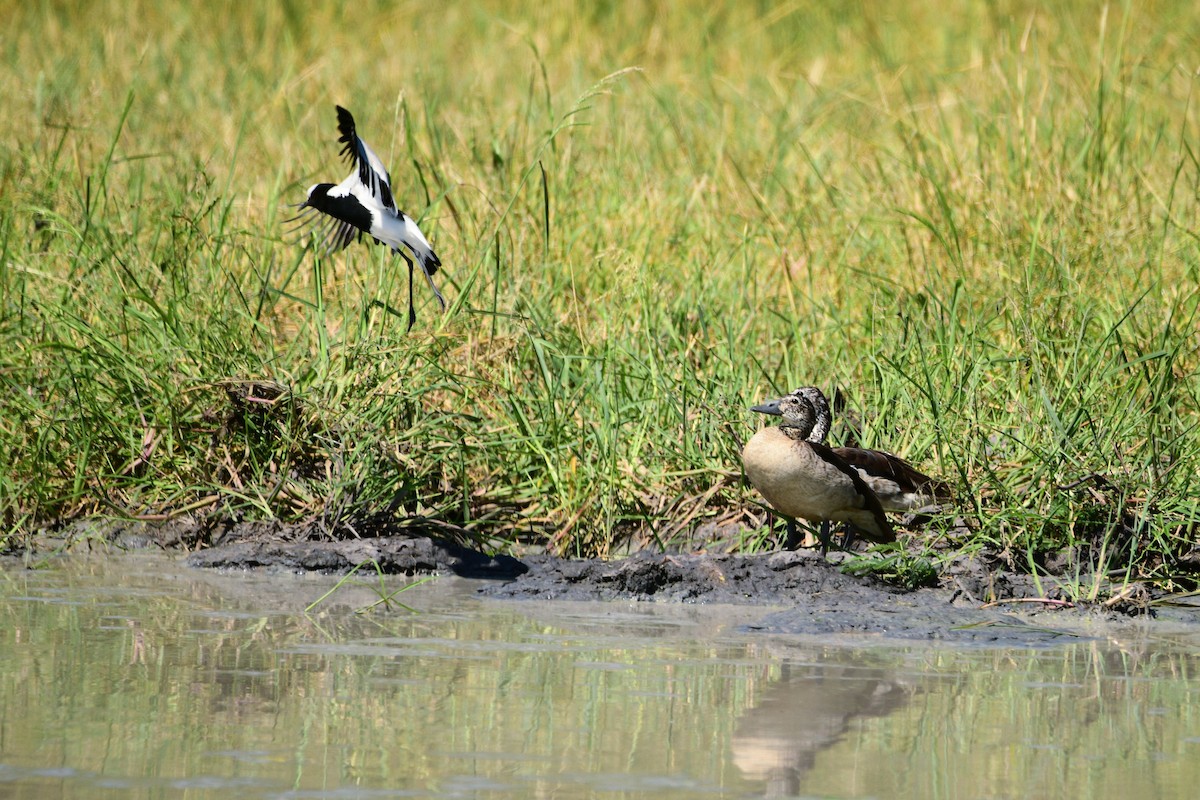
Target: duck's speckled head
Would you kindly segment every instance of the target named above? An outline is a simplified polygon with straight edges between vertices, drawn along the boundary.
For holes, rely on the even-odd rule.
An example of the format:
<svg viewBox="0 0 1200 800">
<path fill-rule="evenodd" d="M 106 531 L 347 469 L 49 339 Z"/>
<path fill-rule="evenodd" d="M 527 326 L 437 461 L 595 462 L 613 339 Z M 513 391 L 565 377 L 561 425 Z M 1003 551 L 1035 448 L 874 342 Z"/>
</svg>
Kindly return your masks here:
<svg viewBox="0 0 1200 800">
<path fill-rule="evenodd" d="M 785 434 L 794 439 L 823 443 L 829 431 L 831 423 L 831 415 L 828 402 L 818 387 L 806 386 L 797 389 L 782 398 L 768 401 L 752 407 L 752 411 L 782 417 L 780 428 Z"/>
</svg>

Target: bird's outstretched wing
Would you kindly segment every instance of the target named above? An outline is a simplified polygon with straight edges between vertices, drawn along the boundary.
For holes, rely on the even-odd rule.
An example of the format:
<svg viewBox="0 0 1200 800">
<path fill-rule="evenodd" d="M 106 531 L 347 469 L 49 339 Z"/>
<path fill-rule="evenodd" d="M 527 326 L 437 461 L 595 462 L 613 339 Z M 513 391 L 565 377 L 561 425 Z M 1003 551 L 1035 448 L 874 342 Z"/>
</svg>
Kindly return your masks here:
<svg viewBox="0 0 1200 800">
<path fill-rule="evenodd" d="M 300 212 L 292 218 L 285 220 L 285 224 L 296 223 L 289 233 L 297 234 L 296 239 L 302 239 L 310 233 L 325 257 L 343 249 L 357 238 L 361 239 L 361 231 L 349 222 L 341 220 L 311 205 L 299 204 Z"/>
<path fill-rule="evenodd" d="M 357 134 L 354 119 L 350 112 L 340 106 L 336 106 L 338 117 L 338 125 L 341 136 L 338 141 L 344 144 L 341 153 L 358 171 L 359 180 L 383 206 L 395 212 L 396 208 L 390 185 L 390 175 L 376 154 Z"/>
</svg>

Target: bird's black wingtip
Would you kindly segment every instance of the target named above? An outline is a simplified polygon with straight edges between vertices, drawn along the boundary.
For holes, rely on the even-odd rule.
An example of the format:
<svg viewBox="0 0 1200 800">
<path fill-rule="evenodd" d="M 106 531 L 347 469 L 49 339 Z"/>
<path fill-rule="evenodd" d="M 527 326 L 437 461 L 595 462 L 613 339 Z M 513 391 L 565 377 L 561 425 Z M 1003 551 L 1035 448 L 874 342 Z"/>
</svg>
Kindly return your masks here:
<svg viewBox="0 0 1200 800">
<path fill-rule="evenodd" d="M 354 133 L 355 129 L 355 123 L 352 114 L 346 109 L 339 105 L 334 105 L 337 111 L 339 132 L 348 137 Z"/>
</svg>

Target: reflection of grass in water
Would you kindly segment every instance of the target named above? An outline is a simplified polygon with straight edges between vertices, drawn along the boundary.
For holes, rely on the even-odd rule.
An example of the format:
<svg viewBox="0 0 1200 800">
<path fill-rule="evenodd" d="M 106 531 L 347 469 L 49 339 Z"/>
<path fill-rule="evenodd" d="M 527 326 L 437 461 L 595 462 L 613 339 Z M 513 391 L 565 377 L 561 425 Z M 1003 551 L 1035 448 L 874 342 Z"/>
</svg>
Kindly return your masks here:
<svg viewBox="0 0 1200 800">
<path fill-rule="evenodd" d="M 1151 785 L 1158 796 L 1186 796 L 1200 775 L 1188 741 L 1198 720 L 1189 679 L 1196 667 L 1195 653 L 1182 652 L 1169 642 L 1141 640 L 1130 648 L 1097 641 L 1028 650 L 952 650 L 941 646 L 911 653 L 907 673 L 925 675 L 909 704 L 851 734 L 818 763 L 804 793 L 816 796 L 839 793 L 853 773 L 855 792 L 864 796 L 915 797 L 954 796 L 981 792 L 990 796 L 1032 796 L 1118 798 Z"/>
<path fill-rule="evenodd" d="M 741 724 L 767 705 L 786 703 L 791 693 L 777 690 L 787 675 L 809 695 L 876 681 L 913 690 L 885 714 L 846 719 L 842 735 L 816 755 L 800 794 L 815 796 L 959 797 L 987 787 L 989 795 L 1128 797 L 1131 785 L 1155 786 L 1155 796 L 1187 796 L 1176 787 L 1195 785 L 1200 765 L 1189 756 L 1198 718 L 1193 701 L 1196 656 L 1163 642 L 1093 642 L 1033 650 L 962 650 L 923 645 L 904 652 L 805 645 L 765 636 L 747 644 L 680 641 L 652 623 L 643 631 L 578 615 L 492 604 L 469 613 L 398 615 L 330 613 L 315 623 L 290 604 L 237 602 L 202 579 L 172 576 L 168 585 L 139 582 L 116 594 L 117 575 L 65 582 L 78 604 L 29 602 L 24 572 L 1 573 L 0 617 L 8 621 L 0 635 L 0 702 L 7 716 L 6 760 L 18 764 L 62 762 L 109 777 L 254 776 L 311 791 L 421 788 L 471 767 L 476 778 L 543 784 L 552 788 L 583 775 L 684 776 L 748 795 L 729 757 L 729 742 L 754 735 Z M 802 741 L 820 733 L 814 720 L 799 716 L 780 731 Z M 213 752 L 266 753 L 260 760 L 229 763 Z M 91 602 L 97 584 L 114 604 Z M 297 581 L 289 576 L 274 587 L 288 593 Z"/>
<path fill-rule="evenodd" d="M 161 4 L 147 14 L 116 3 L 18 8 L 0 86 L 12 106 L 0 124 L 0 459 L 0 521 L 8 531 L 56 517 L 100 512 L 324 519 L 330 532 L 363 511 L 391 510 L 460 522 L 483 538 L 533 537 L 567 553 L 610 553 L 628 538 L 685 546 L 701 522 L 761 526 L 726 425 L 749 437 L 748 402 L 802 383 L 840 384 L 861 421 L 863 443 L 896 451 L 955 484 L 971 534 L 947 533 L 1037 571 L 1046 554 L 1075 546 L 1081 598 L 1107 591 L 1092 569 L 1128 569 L 1119 580 L 1177 578 L 1173 558 L 1193 542 L 1200 454 L 1194 387 L 1199 173 L 1190 148 L 1198 123 L 1187 64 L 1197 23 L 1190 2 L 1158 5 L 1153 26 L 1133 12 L 1060 6 L 1031 15 L 992 15 L 985 6 L 939 5 L 876 25 L 874 10 L 810 7 L 780 9 L 611 6 L 586 14 L 559 2 L 520 12 L 485 4 L 343 14 L 333 9 L 233 6 L 215 26 L 190 4 Z M 311 181 L 338 178 L 332 103 L 348 105 L 442 257 L 454 313 L 440 319 L 425 296 L 416 333 L 371 304 L 403 297 L 405 271 L 379 250 L 356 247 L 325 261 L 279 239 L 280 203 L 296 202 Z M 399 42 L 413 29 L 438 31 L 415 49 L 364 44 L 362 29 Z"/>
<path fill-rule="evenodd" d="M 336 584 L 305 608 L 305 613 L 309 613 L 340 589 L 347 585 L 370 588 L 376 593 L 378 598 L 375 602 L 356 609 L 356 613 L 366 613 L 381 606 L 389 611 L 393 604 L 411 613 L 419 613 L 414 609 L 395 599 L 400 594 L 435 578 L 432 574 L 407 583 L 399 589 L 389 590 L 386 585 L 385 573 L 379 564 L 373 558 L 358 564 L 338 580 Z M 362 568 L 368 565 L 374 568 L 378 579 L 377 585 L 355 580 L 352 577 Z"/>
<path fill-rule="evenodd" d="M 533 620 L 525 609 L 488 607 L 466 613 L 372 614 L 331 613 L 307 617 L 293 604 L 236 602 L 186 575 L 172 578 L 167 595 L 145 598 L 138 590 L 121 595 L 120 605 L 35 603 L 0 598 L 6 624 L 0 656 L 0 698 L 17 739 L 4 755 L 14 763 L 46 764 L 61 756 L 72 768 L 116 777 L 253 775 L 305 790 L 421 787 L 461 773 L 466 758 L 474 774 L 507 782 L 516 768 L 524 781 L 554 781 L 559 773 L 662 775 L 666 771 L 715 781 L 730 769 L 714 753 L 714 742 L 728 741 L 739 714 L 779 667 L 731 644 L 683 643 L 651 620 L 646 631 L 600 618 L 586 631 L 577 614 Z M 269 754 L 254 765 L 228 764 L 212 751 Z M 273 584 L 278 592 L 295 592 L 294 576 Z M 97 586 L 93 579 L 76 591 L 79 598 Z M 18 671 L 7 666 L 34 652 Z M 120 585 L 120 577 L 110 573 L 104 586 Z M 44 731 L 55 731 L 54 746 L 47 746 Z M 44 702 L 52 686 L 56 702 Z"/>
<path fill-rule="evenodd" d="M 1056 639 L 1090 638 L 1084 635 L 1053 628 L 1045 628 L 1018 621 L 987 620 L 949 627 L 953 630 L 958 630 L 980 628 L 995 628 L 1019 630 L 1023 632 L 1040 633 Z"/>
</svg>

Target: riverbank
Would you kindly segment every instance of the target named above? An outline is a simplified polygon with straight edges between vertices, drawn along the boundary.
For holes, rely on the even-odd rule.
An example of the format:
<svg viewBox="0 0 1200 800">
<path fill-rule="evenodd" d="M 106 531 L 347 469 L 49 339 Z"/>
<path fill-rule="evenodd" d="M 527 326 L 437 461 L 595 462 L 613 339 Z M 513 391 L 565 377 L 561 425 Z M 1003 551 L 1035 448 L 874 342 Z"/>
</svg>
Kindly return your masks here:
<svg viewBox="0 0 1200 800">
<path fill-rule="evenodd" d="M 386 574 L 445 574 L 483 580 L 478 594 L 500 600 L 643 602 L 656 603 L 755 605 L 764 607 L 764 615 L 745 629 L 767 633 L 862 639 L 924 641 L 1001 646 L 1038 646 L 1094 637 L 1111 638 L 1138 632 L 1200 631 L 1198 611 L 1150 585 L 1109 586 L 1101 602 L 1075 601 L 1089 577 L 1021 573 L 988 556 L 946 555 L 929 585 L 912 588 L 897 586 L 878 566 L 884 559 L 875 554 L 831 553 L 824 559 L 814 549 L 754 554 L 639 552 L 620 559 L 570 559 L 532 552 L 516 556 L 487 554 L 469 545 L 465 531 L 444 523 L 420 522 L 365 531 L 363 537 L 335 540 L 323 536 L 315 524 L 243 523 L 204 533 L 213 541 L 186 556 L 185 564 L 196 569 L 345 573 L 366 563 Z M 92 548 L 186 550 L 196 546 L 201 530 L 194 519 L 160 523 L 106 520 L 75 524 L 31 539 L 25 561 Z"/>
</svg>

